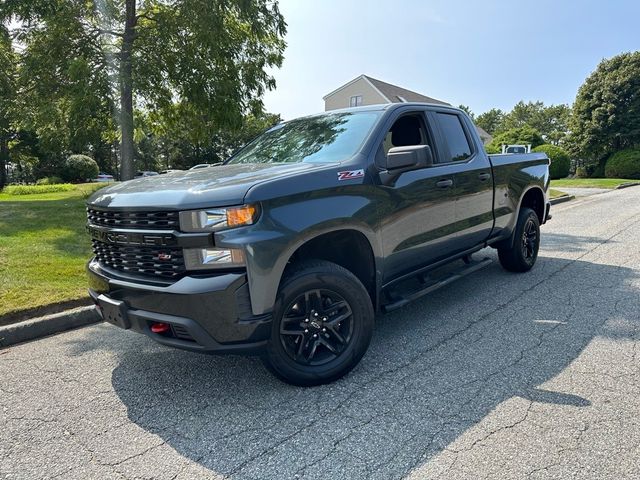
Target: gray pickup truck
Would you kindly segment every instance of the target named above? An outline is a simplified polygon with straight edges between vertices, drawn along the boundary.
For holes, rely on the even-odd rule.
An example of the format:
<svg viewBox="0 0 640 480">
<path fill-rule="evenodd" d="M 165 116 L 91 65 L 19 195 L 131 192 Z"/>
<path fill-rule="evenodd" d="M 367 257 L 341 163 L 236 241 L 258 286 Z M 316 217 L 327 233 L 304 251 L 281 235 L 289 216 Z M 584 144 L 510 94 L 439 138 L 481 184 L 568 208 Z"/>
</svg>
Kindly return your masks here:
<svg viewBox="0 0 640 480">
<path fill-rule="evenodd" d="M 549 159 L 543 154 L 487 155 L 470 119 L 459 109 L 419 103 L 403 103 L 340 110 L 288 121 L 266 131 L 220 166 L 124 182 L 96 192 L 88 201 L 88 227 L 95 256 L 87 263 L 91 295 L 103 320 L 145 334 L 161 344 L 199 352 L 259 354 L 275 375 L 294 385 L 314 385 L 332 381 L 348 373 L 363 357 L 371 339 L 376 312 L 391 311 L 486 265 L 490 260 L 473 260 L 472 254 L 488 246 L 496 248 L 502 267 L 511 272 L 526 272 L 536 263 L 541 227 L 549 217 Z"/>
</svg>

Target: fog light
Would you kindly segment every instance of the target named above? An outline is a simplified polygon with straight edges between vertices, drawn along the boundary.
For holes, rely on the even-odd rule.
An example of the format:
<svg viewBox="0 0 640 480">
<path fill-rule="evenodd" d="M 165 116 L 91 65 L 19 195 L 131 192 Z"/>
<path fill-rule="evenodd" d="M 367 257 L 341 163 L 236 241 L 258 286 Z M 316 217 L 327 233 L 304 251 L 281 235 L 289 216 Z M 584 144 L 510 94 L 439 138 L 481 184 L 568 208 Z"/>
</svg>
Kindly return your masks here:
<svg viewBox="0 0 640 480">
<path fill-rule="evenodd" d="M 244 266 L 244 254 L 242 250 L 238 249 L 201 248 L 203 249 L 184 249 L 184 255 L 185 265 L 187 270 L 196 270 L 222 268 L 231 268 Z"/>
</svg>

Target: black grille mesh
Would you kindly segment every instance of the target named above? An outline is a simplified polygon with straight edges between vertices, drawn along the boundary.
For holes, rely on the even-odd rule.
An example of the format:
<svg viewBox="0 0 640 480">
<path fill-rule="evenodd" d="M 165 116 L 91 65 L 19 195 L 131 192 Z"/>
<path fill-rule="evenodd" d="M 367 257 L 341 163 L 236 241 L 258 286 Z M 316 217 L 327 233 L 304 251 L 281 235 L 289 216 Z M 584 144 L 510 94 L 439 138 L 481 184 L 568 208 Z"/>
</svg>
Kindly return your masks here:
<svg viewBox="0 0 640 480">
<path fill-rule="evenodd" d="M 87 211 L 89 223 L 100 226 L 121 228 L 144 229 L 154 229 L 171 230 L 179 228 L 179 216 L 178 212 L 165 211 L 153 212 L 112 211 L 110 210 L 100 210 L 88 208 Z"/>
<path fill-rule="evenodd" d="M 134 246 L 103 243 L 92 239 L 92 247 L 96 258 L 100 264 L 121 271 L 134 274 L 151 275 L 166 278 L 175 278 L 184 274 L 185 269 L 182 249 L 178 248 L 147 246 Z"/>
</svg>

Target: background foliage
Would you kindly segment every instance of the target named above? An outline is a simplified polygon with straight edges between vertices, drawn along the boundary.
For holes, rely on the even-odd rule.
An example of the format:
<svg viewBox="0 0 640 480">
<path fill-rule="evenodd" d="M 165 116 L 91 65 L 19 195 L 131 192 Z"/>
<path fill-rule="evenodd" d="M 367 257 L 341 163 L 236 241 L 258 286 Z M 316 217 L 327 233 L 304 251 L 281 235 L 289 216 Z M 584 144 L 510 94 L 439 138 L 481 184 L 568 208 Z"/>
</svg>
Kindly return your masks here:
<svg viewBox="0 0 640 480">
<path fill-rule="evenodd" d="M 528 125 L 524 125 L 519 127 L 509 129 L 494 136 L 492 141 L 486 146 L 486 150 L 490 153 L 500 153 L 502 144 L 508 144 L 529 145 L 533 148 L 543 144 L 544 140 L 540 132 Z"/>
<path fill-rule="evenodd" d="M 67 181 L 72 182 L 84 182 L 88 180 L 95 179 L 99 173 L 99 169 L 97 163 L 92 158 L 85 155 L 75 154 L 68 157 L 65 161 L 62 170 L 62 178 Z"/>
<path fill-rule="evenodd" d="M 625 53 L 602 61 L 579 89 L 573 109 L 573 116 L 570 124 L 574 150 L 592 159 L 597 160 L 623 149 L 640 145 L 640 51 L 630 53 Z"/>
<path fill-rule="evenodd" d="M 617 178 L 640 179 L 640 148 L 631 148 L 614 153 L 607 161 L 605 168 L 605 175 L 609 178 Z"/>
<path fill-rule="evenodd" d="M 550 168 L 550 179 L 558 179 L 567 177 L 570 171 L 570 156 L 565 150 L 558 146 L 550 144 L 544 144 L 533 149 L 534 152 L 542 152 L 546 154 L 551 161 Z"/>
<path fill-rule="evenodd" d="M 159 170 L 221 161 L 236 147 L 280 119 L 263 111 L 262 94 L 276 85 L 269 69 L 281 65 L 286 25 L 274 0 L 13 0 L 0 3 L 0 115 L 0 161 L 11 161 L 15 180 L 32 181 L 45 176 L 59 175 L 65 159 L 71 154 L 85 154 L 96 160 L 101 171 L 117 175 L 132 161 L 133 169 Z M 132 153 L 122 148 L 132 143 Z M 126 103 L 127 95 L 131 96 L 131 106 Z"/>
</svg>

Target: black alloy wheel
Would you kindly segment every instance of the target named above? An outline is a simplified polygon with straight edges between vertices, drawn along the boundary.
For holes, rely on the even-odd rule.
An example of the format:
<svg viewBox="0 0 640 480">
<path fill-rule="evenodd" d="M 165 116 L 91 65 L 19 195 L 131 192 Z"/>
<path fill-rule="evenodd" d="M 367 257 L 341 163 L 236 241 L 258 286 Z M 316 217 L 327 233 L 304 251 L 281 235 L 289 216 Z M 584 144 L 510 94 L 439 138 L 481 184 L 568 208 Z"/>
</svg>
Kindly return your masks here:
<svg viewBox="0 0 640 480">
<path fill-rule="evenodd" d="M 320 365 L 330 362 L 342 354 L 348 346 L 353 336 L 353 315 L 351 307 L 343 297 L 335 292 L 325 289 L 315 289 L 304 292 L 288 305 L 283 316 L 280 327 L 280 341 L 286 353 L 297 363 L 304 365 Z"/>
<path fill-rule="evenodd" d="M 291 266 L 284 276 L 279 287 L 274 309 L 271 334 L 262 359 L 267 368 L 285 382 L 300 386 L 311 386 L 329 383 L 345 375 L 353 369 L 364 355 L 371 340 L 374 324 L 374 311 L 370 293 L 352 272 L 334 263 L 322 260 L 307 260 Z"/>
</svg>

